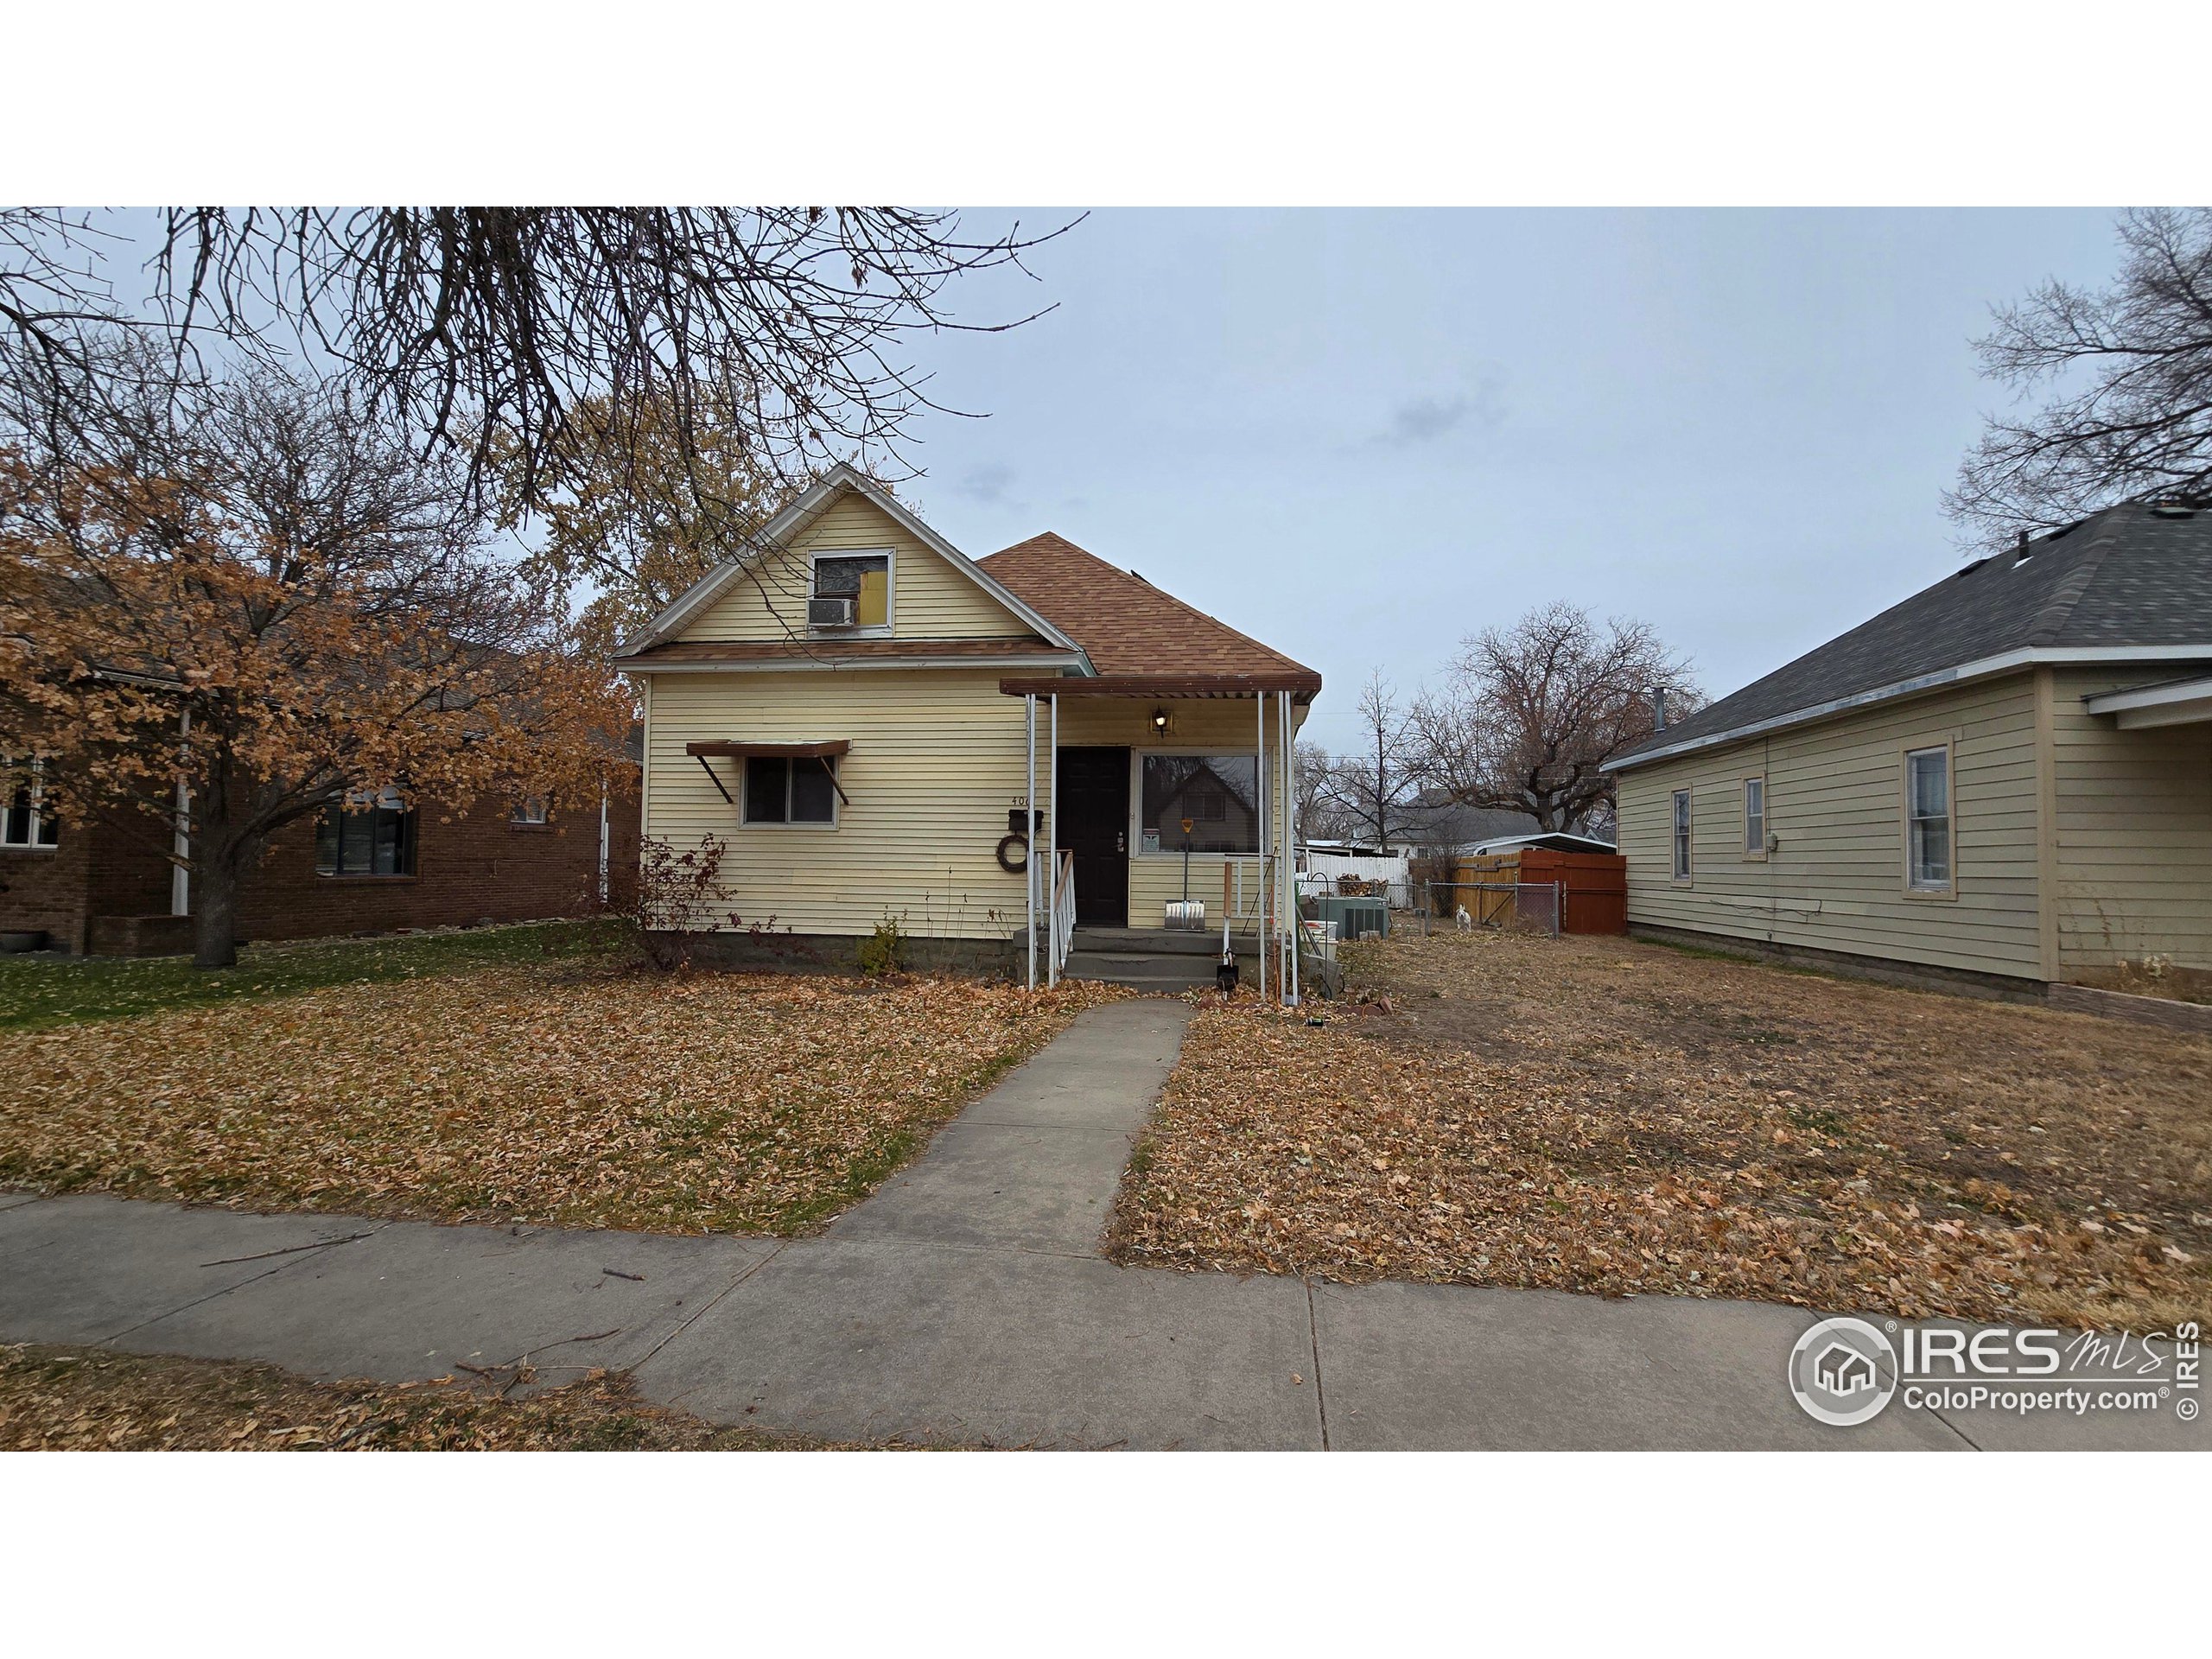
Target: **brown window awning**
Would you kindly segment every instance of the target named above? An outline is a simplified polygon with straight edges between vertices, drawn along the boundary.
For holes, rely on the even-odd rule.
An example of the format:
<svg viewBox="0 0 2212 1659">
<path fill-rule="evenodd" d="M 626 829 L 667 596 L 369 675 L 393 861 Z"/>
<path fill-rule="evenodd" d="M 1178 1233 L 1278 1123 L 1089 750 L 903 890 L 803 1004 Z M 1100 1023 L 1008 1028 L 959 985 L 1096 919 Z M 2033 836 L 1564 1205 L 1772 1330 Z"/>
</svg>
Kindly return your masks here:
<svg viewBox="0 0 2212 1659">
<path fill-rule="evenodd" d="M 791 741 L 719 740 L 687 742 L 684 752 L 697 760 L 727 803 L 735 803 L 710 766 L 711 757 L 749 758 L 762 757 L 833 760 L 849 753 L 851 746 L 849 740 Z M 837 779 L 836 766 L 826 768 L 839 799 L 849 806 L 850 802 Z"/>
</svg>

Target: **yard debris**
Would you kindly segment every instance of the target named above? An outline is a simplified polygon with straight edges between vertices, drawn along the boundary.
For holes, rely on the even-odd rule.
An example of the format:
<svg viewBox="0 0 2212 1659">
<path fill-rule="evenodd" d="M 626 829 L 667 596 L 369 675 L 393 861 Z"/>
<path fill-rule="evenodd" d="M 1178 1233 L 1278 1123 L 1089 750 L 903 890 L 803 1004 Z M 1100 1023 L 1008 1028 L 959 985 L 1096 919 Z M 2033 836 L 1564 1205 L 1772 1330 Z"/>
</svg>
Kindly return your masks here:
<svg viewBox="0 0 2212 1659">
<path fill-rule="evenodd" d="M 634 1282 L 644 1282 L 645 1275 L 624 1271 L 608 1267 L 603 1267 L 601 1270 L 603 1275 L 609 1276 Z"/>
<path fill-rule="evenodd" d="M 595 1370 L 575 1382 L 524 1395 L 448 1378 L 416 1383 L 319 1382 L 267 1365 L 0 1344 L 0 1450 L 451 1451 L 455 1450 L 699 1450 L 800 1449 L 816 1443 L 781 1440 L 753 1429 L 726 1429 L 641 1400 L 626 1376 Z"/>
<path fill-rule="evenodd" d="M 1687 1294 L 1783 1301 L 1821 1309 L 2148 1328 L 2212 1313 L 2206 1193 L 2212 1186 L 2212 1042 L 2145 1027 L 1719 961 L 1612 940 L 1479 934 L 1402 938 L 1346 949 L 1367 1019 L 1319 1029 L 1248 1003 L 1200 1010 L 1109 1232 L 1112 1255 L 1126 1262 L 1366 1280 L 1382 1277 L 1630 1294 Z M 1639 977 L 1618 976 L 1625 950 Z"/>
<path fill-rule="evenodd" d="M 261 1001 L 0 1034 L 0 1182 L 54 1192 L 88 1191 L 235 1207 L 680 1233 L 801 1231 L 822 1224 L 916 1154 L 969 1098 L 1058 1032 L 1081 1009 L 1128 993 L 1080 982 L 1033 994 L 1014 985 L 943 978 L 865 987 L 856 979 L 764 974 L 653 975 L 602 962 L 498 964 L 435 978 L 354 983 Z"/>
</svg>

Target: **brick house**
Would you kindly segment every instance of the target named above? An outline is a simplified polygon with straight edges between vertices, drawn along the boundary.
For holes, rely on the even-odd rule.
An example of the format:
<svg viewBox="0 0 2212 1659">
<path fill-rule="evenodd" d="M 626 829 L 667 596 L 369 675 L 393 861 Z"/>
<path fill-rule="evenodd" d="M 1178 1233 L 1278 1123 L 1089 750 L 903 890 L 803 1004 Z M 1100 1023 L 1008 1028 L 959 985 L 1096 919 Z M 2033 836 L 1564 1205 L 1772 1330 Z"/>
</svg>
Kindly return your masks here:
<svg viewBox="0 0 2212 1659">
<path fill-rule="evenodd" d="M 602 892 L 622 893 L 638 868 L 639 812 L 635 788 L 612 795 L 601 810 L 548 812 L 541 804 L 482 799 L 461 814 L 428 801 L 404 813 L 384 804 L 297 821 L 281 830 L 240 891 L 241 940 L 274 940 L 579 916 L 598 907 Z M 149 840 L 144 828 L 110 812 L 59 825 L 40 814 L 35 790 L 20 786 L 0 819 L 0 931 L 18 948 L 49 947 L 76 954 L 139 956 L 182 952 L 191 948 L 189 884 Z"/>
</svg>

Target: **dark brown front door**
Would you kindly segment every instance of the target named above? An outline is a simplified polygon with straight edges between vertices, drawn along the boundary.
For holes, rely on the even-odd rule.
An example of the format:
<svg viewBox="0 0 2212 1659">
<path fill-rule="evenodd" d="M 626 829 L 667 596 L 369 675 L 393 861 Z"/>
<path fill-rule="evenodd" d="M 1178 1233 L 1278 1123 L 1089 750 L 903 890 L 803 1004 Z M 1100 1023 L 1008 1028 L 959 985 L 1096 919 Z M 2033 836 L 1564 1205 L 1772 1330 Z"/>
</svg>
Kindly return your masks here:
<svg viewBox="0 0 2212 1659">
<path fill-rule="evenodd" d="M 1063 747 L 1058 758 L 1060 798 L 1058 843 L 1074 854 L 1077 922 L 1122 927 L 1127 923 L 1130 751 L 1128 747 Z"/>
</svg>

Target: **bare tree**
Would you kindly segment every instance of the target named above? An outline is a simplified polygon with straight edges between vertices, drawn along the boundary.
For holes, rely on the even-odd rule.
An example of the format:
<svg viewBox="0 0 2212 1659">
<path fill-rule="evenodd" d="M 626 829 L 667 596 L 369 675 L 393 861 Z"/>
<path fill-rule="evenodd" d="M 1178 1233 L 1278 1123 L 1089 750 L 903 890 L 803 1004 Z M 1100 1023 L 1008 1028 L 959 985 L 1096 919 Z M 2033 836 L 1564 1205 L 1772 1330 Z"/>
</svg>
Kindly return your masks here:
<svg viewBox="0 0 2212 1659">
<path fill-rule="evenodd" d="M 1956 486 L 1945 496 L 1945 508 L 1986 546 L 2002 546 L 2020 531 L 2056 529 L 2121 499 L 2150 493 L 2198 499 L 2212 493 L 2212 209 L 2132 210 L 2118 220 L 2123 265 L 2113 286 L 2095 293 L 2047 280 L 2019 303 L 1996 309 L 1994 331 L 1974 343 L 1985 376 L 2010 387 L 2018 401 L 2046 386 L 2052 393 L 2038 408 L 2011 417 L 1990 416 L 1976 448 L 1962 462 Z"/>
<path fill-rule="evenodd" d="M 1345 814 L 1330 792 L 1331 778 L 1338 764 L 1323 746 L 1300 738 L 1294 743 L 1296 775 L 1295 830 L 1300 840 L 1344 838 L 1346 826 Z"/>
<path fill-rule="evenodd" d="M 1319 798 L 1342 817 L 1344 827 L 1388 852 L 1392 839 L 1402 839 L 1409 826 L 1421 784 L 1407 713 L 1390 683 L 1376 670 L 1361 688 L 1357 706 L 1363 734 L 1358 749 L 1338 755 L 1323 775 Z"/>
<path fill-rule="evenodd" d="M 761 469 L 798 484 L 831 460 L 893 454 L 913 416 L 934 405 L 909 354 L 913 336 L 950 329 L 997 331 L 1029 318 L 965 323 L 949 309 L 947 286 L 982 270 L 1020 266 L 1026 253 L 1069 227 L 969 235 L 957 213 L 897 207 L 181 207 L 163 215 L 149 261 L 112 215 L 37 208 L 0 208 L 0 376 L 42 376 L 97 393 L 105 383 L 83 373 L 103 339 L 120 330 L 156 340 L 180 366 L 199 361 L 203 346 L 262 365 L 289 357 L 309 374 L 341 377 L 369 418 L 394 418 L 429 452 L 456 453 L 472 494 L 499 470 L 531 496 L 587 399 L 620 454 L 640 450 L 638 429 L 657 423 L 686 462 L 702 455 L 700 388 L 717 388 L 724 431 Z"/>
<path fill-rule="evenodd" d="M 1615 787 L 1602 765 L 1653 733 L 1652 693 L 1664 690 L 1671 715 L 1690 713 L 1702 700 L 1686 659 L 1669 652 L 1648 623 L 1616 618 L 1599 627 L 1586 611 L 1561 601 L 1531 611 L 1509 630 L 1488 629 L 1465 640 L 1441 690 L 1423 693 L 1410 713 L 1407 741 L 1417 774 L 1454 802 L 1475 807 L 1527 811 L 1546 832 L 1606 821 Z"/>
</svg>

